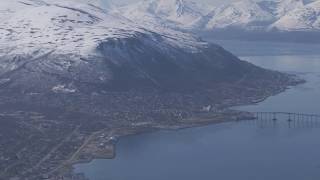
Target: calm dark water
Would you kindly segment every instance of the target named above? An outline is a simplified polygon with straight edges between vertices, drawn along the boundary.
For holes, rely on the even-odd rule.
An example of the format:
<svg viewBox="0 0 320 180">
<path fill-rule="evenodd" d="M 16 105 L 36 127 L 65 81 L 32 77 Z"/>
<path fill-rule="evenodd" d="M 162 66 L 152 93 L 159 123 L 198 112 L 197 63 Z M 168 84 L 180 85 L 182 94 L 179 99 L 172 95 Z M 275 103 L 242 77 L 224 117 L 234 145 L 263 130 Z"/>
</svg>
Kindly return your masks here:
<svg viewBox="0 0 320 180">
<path fill-rule="evenodd" d="M 117 157 L 113 160 L 96 160 L 90 163 L 75 165 L 75 171 L 83 173 L 92 180 L 215 180 L 320 180 L 320 121 L 302 121 L 289 123 L 286 117 L 279 117 L 279 121 L 275 122 L 269 119 L 228 123 L 198 128 L 187 129 L 176 131 L 164 131 L 127 137 L 121 139 L 117 146 Z M 282 94 L 272 97 L 257 105 L 237 108 L 250 111 L 283 111 L 313 113 L 320 114 L 320 45 L 265 43 L 233 42 L 218 42 L 239 56 L 243 59 L 267 68 L 295 73 L 306 79 L 307 83 L 290 89 Z"/>
</svg>

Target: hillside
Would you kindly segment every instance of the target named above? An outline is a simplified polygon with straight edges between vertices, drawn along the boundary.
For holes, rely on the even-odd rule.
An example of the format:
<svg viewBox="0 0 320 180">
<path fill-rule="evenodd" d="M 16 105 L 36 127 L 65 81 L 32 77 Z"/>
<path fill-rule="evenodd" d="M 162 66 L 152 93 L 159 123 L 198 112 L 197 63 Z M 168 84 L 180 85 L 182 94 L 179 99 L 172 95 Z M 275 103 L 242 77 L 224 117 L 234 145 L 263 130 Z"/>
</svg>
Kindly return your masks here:
<svg viewBox="0 0 320 180">
<path fill-rule="evenodd" d="M 215 6 L 206 4 L 206 8 L 199 8 L 205 6 L 199 2 L 194 2 L 186 0 L 181 1 L 171 0 L 162 0 L 160 1 L 147 0 L 135 2 L 118 9 L 127 18 L 137 22 L 145 22 L 162 27 L 168 27 L 197 34 L 206 38 L 227 39 L 266 40 L 291 41 L 320 42 L 314 38 L 320 35 L 318 22 L 319 16 L 319 0 L 278 0 L 274 1 L 268 0 L 261 1 L 249 0 L 243 0 Z"/>
<path fill-rule="evenodd" d="M 80 161 L 87 161 L 97 157 L 112 158 L 114 154 L 114 139 L 120 136 L 163 128 L 187 127 L 251 117 L 249 113 L 229 111 L 231 106 L 254 103 L 284 90 L 289 86 L 299 83 L 290 75 L 260 68 L 239 59 L 221 47 L 201 40 L 192 35 L 151 23 L 134 22 L 123 16 L 117 11 L 101 9 L 95 1 L 59 0 L 12 0 L 0 4 L 0 168 L 0 179 L 38 180 L 43 179 L 66 179 L 73 179 L 70 169 L 71 165 Z M 182 8 L 181 15 L 190 10 Z"/>
</svg>

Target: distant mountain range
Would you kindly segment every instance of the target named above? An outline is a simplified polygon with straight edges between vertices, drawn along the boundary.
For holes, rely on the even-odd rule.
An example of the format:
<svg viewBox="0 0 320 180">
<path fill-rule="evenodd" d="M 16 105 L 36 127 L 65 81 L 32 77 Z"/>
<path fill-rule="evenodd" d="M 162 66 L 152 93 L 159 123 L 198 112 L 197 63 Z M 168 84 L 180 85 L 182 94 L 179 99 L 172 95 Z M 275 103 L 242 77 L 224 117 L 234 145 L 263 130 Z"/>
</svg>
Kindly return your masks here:
<svg viewBox="0 0 320 180">
<path fill-rule="evenodd" d="M 119 8 L 118 10 L 126 17 L 134 21 L 139 22 L 150 22 L 155 23 L 164 26 L 168 26 L 177 28 L 179 27 L 185 29 L 193 28 L 195 24 L 209 12 L 209 9 L 203 8 L 198 4 L 194 2 L 182 0 L 143 0 Z"/>
<path fill-rule="evenodd" d="M 215 7 L 209 7 L 202 4 L 184 0 L 145 0 L 138 3 L 130 4 L 120 8 L 120 11 L 128 18 L 137 22 L 147 22 L 178 29 L 209 34 L 212 32 L 228 32 L 255 33 L 287 33 L 302 32 L 310 34 L 320 32 L 320 0 L 309 1 L 301 0 L 281 0 L 275 1 L 267 0 L 263 1 L 243 0 Z"/>
<path fill-rule="evenodd" d="M 198 3 L 188 1 L 180 0 L 143 0 L 138 2 L 137 2 L 119 8 L 119 11 L 126 17 L 137 22 L 151 22 L 162 26 L 179 27 L 184 29 L 193 27 L 196 22 L 197 21 L 206 15 L 207 9 L 200 7 Z"/>
</svg>

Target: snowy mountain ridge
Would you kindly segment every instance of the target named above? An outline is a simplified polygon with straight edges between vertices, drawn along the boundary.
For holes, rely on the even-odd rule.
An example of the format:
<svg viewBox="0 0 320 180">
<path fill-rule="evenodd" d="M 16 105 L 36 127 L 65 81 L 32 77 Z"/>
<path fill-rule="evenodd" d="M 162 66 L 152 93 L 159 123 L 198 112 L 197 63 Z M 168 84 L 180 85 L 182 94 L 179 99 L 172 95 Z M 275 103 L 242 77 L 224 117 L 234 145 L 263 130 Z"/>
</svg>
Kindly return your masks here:
<svg viewBox="0 0 320 180">
<path fill-rule="evenodd" d="M 132 20 L 139 22 L 155 22 L 164 26 L 169 26 L 174 28 L 179 26 L 185 28 L 190 28 L 193 24 L 193 23 L 199 19 L 209 11 L 207 9 L 194 2 L 185 0 L 145 0 L 136 2 L 126 6 L 121 7 L 120 10 L 125 16 Z"/>
<path fill-rule="evenodd" d="M 56 180 L 87 179 L 72 172 L 73 164 L 97 158 L 113 158 L 115 154 L 113 150 L 114 141 L 110 142 L 106 139 L 109 134 L 117 138 L 122 135 L 149 131 L 158 129 L 196 126 L 224 120 L 248 119 L 252 114 L 229 110 L 229 107 L 255 103 L 270 96 L 274 95 L 300 82 L 290 75 L 262 68 L 241 60 L 218 45 L 205 42 L 186 32 L 171 29 L 166 22 L 170 21 L 172 25 L 188 23 L 199 17 L 199 10 L 194 10 L 193 5 L 183 0 L 176 1 L 162 0 L 146 6 L 142 18 L 135 22 L 130 16 L 124 17 L 122 12 L 114 8 L 108 9 L 101 9 L 98 1 L 76 0 L 1 0 L 0 7 L 0 137 L 0 180 L 34 180 L 47 179 Z M 213 107 L 212 112 L 203 111 L 204 107 Z M 108 135 L 97 139 L 100 134 Z"/>
<path fill-rule="evenodd" d="M 215 9 L 213 15 L 208 22 L 204 25 L 206 29 L 221 28 L 234 27 L 245 28 L 251 26 L 251 27 L 264 25 L 272 21 L 273 21 L 274 17 L 268 12 L 263 10 L 255 1 L 251 0 L 244 0 L 238 2 L 232 3 L 228 5 Z"/>
<path fill-rule="evenodd" d="M 320 31 L 320 1 L 316 1 L 311 3 L 310 3 L 300 7 L 294 9 L 286 14 L 270 26 L 270 28 L 273 28 L 284 31 Z"/>
<path fill-rule="evenodd" d="M 295 31 L 299 30 L 308 31 L 320 31 L 320 27 L 315 23 L 310 23 L 307 26 L 305 22 L 309 19 L 317 19 L 320 17 L 319 4 L 319 0 L 308 2 L 301 0 L 285 0 L 271 1 L 267 0 L 263 1 L 242 0 L 242 1 L 232 3 L 227 5 L 223 7 L 219 7 L 213 10 L 215 12 L 213 14 L 205 24 L 203 24 L 195 28 L 205 28 L 206 30 L 223 29 L 231 29 L 229 28 L 241 29 L 247 31 L 268 31 L 272 30 L 289 31 Z M 302 26 L 305 28 L 295 28 Z M 314 20 L 315 22 L 318 20 Z M 294 23 L 291 21 L 295 21 Z"/>
<path fill-rule="evenodd" d="M 74 0 L 15 0 L 0 4 L 0 15 L 2 19 L 0 23 L 0 85 L 9 89 L 14 89 L 20 92 L 35 94 L 42 92 L 69 94 L 97 91 L 103 89 L 122 90 L 151 88 L 158 89 L 184 90 L 202 86 L 206 87 L 208 81 L 212 82 L 229 81 L 234 80 L 251 68 L 258 70 L 260 69 L 242 61 L 217 45 L 205 42 L 192 35 L 153 23 L 135 22 L 121 15 L 121 11 L 99 8 L 93 3 L 81 3 Z M 177 17 L 189 12 L 182 6 L 176 6 L 180 13 L 173 15 Z M 160 12 L 166 13 L 160 8 L 155 8 Z M 175 1 L 179 4 L 183 1 Z"/>
<path fill-rule="evenodd" d="M 173 46 L 187 48 L 196 50 L 198 45 L 201 47 L 206 44 L 187 34 L 165 28 L 155 27 L 149 27 L 147 29 L 125 18 L 118 14 L 112 13 L 95 6 L 94 1 L 87 3 L 76 3 L 72 0 L 12 0 L 0 4 L 0 56 L 11 54 L 29 54 L 33 52 L 45 51 L 55 49 L 55 51 L 64 54 L 77 54 L 86 55 L 94 53 L 99 43 L 107 41 L 109 39 L 126 38 L 129 36 L 134 36 L 138 33 L 148 34 L 151 36 L 157 33 L 162 35 L 164 42 Z M 176 38 L 174 41 L 172 37 Z"/>
<path fill-rule="evenodd" d="M 261 78 L 268 77 L 278 74 L 263 69 L 241 60 L 218 45 L 206 42 L 188 33 L 180 31 L 159 23 L 168 19 L 173 23 L 190 21 L 201 16 L 200 10 L 195 10 L 195 4 L 182 0 L 166 0 L 152 1 L 139 8 L 146 10 L 141 12 L 151 21 L 136 21 L 122 15 L 122 11 L 115 9 L 103 9 L 99 7 L 99 1 L 57 0 L 10 0 L 0 4 L 0 86 L 0 90 L 14 90 L 21 94 L 77 94 L 86 93 L 90 95 L 110 91 L 142 90 L 191 91 L 198 89 L 211 89 L 219 83 L 230 83 L 237 82 L 239 78 L 248 76 L 248 72 L 252 72 L 252 77 L 256 77 L 256 72 L 261 72 Z M 159 22 L 155 22 L 153 18 L 158 18 Z"/>
<path fill-rule="evenodd" d="M 312 0 L 308 1 L 304 0 L 278 0 L 274 1 L 268 0 L 259 1 L 249 0 L 242 0 L 215 7 L 200 8 L 201 4 L 185 0 L 146 0 L 131 4 L 119 9 L 125 16 L 132 20 L 142 22 L 147 22 L 180 29 L 195 31 L 207 31 L 229 29 L 235 29 L 247 31 L 265 31 L 267 32 L 272 30 L 287 31 L 320 31 L 320 27 L 318 24 L 318 20 L 320 15 L 319 6 L 319 0 Z"/>
</svg>

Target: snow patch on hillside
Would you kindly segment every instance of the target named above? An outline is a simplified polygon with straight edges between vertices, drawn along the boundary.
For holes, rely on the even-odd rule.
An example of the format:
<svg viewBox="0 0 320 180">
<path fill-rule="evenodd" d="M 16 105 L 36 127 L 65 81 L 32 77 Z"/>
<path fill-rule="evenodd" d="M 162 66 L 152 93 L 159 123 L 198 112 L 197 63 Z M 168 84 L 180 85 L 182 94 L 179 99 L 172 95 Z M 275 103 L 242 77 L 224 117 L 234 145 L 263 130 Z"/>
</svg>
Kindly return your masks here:
<svg viewBox="0 0 320 180">
<path fill-rule="evenodd" d="M 264 32 L 276 29 L 284 31 L 294 31 L 298 30 L 305 31 L 318 31 L 319 16 L 318 7 L 319 0 L 265 0 L 261 1 L 251 0 L 243 0 L 230 3 L 215 7 L 199 8 L 203 6 L 198 2 L 193 2 L 185 0 L 144 0 L 121 7 L 118 11 L 126 17 L 134 21 L 148 25 L 163 27 L 168 27 L 194 31 L 206 31 L 232 29 L 247 31 L 260 31 Z"/>
<path fill-rule="evenodd" d="M 123 6 L 120 10 L 126 17 L 134 21 L 144 23 L 146 22 L 160 25 L 165 27 L 168 26 L 172 28 L 181 27 L 186 28 L 190 28 L 194 23 L 196 21 L 208 12 L 208 9 L 202 7 L 196 3 L 191 1 L 183 0 L 145 0 Z"/>
<path fill-rule="evenodd" d="M 46 52 L 54 49 L 54 54 L 71 54 L 79 56 L 88 56 L 96 53 L 96 49 L 100 43 L 116 39 L 124 39 L 133 37 L 138 33 L 149 35 L 151 39 L 154 34 L 158 34 L 162 36 L 164 41 L 163 44 L 195 51 L 200 49 L 207 44 L 202 42 L 190 35 L 159 26 L 145 26 L 135 23 L 115 12 L 102 9 L 96 6 L 94 0 L 89 3 L 83 3 L 73 0 L 13 0 L 0 4 L 0 56 L 19 55 L 30 55 L 41 52 Z"/>
<path fill-rule="evenodd" d="M 211 20 L 210 20 L 206 26 L 207 29 L 219 28 L 234 27 L 253 28 L 257 28 L 266 24 L 274 20 L 274 17 L 268 12 L 262 9 L 255 1 L 249 0 L 245 0 L 237 2 L 215 9 L 214 11 L 214 15 Z"/>
<path fill-rule="evenodd" d="M 297 8 L 293 10 L 284 16 L 276 22 L 270 26 L 272 27 L 270 28 L 275 28 L 279 30 L 286 31 L 319 31 L 320 29 L 320 1 L 316 1 L 316 2 L 311 3 L 299 8 Z"/>
</svg>

